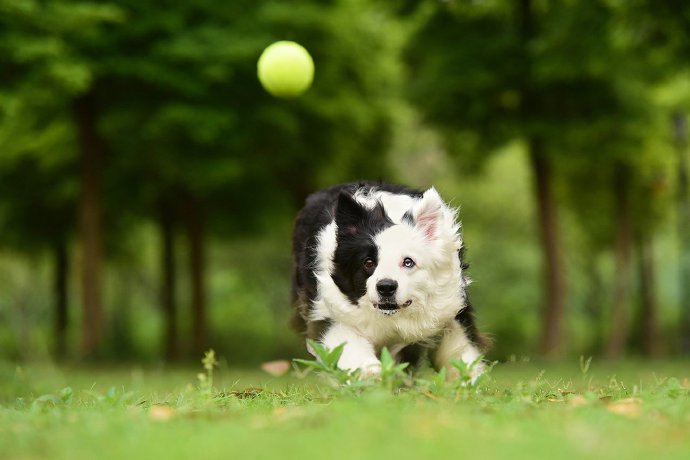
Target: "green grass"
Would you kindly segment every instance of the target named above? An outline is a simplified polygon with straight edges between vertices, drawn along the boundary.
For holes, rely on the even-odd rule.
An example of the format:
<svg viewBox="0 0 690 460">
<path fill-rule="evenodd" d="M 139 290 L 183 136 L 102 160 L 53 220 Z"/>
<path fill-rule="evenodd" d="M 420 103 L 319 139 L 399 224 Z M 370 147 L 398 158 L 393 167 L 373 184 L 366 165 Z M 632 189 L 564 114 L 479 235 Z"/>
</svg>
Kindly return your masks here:
<svg viewBox="0 0 690 460">
<path fill-rule="evenodd" d="M 426 370 L 414 380 L 396 381 L 394 386 L 377 384 L 357 389 L 333 388 L 325 379 L 310 375 L 302 379 L 293 374 L 277 378 L 256 370 L 237 370 L 222 366 L 214 371 L 212 382 L 199 380 L 197 374 L 204 369 L 66 368 L 37 365 L 19 369 L 9 365 L 0 365 L 0 459 L 129 459 L 336 458 L 438 458 L 445 457 L 486 458 L 690 458 L 690 362 L 684 361 L 606 363 L 594 361 L 588 369 L 585 361 L 559 364 L 523 362 L 499 364 L 476 388 L 434 381 L 436 375 Z"/>
</svg>

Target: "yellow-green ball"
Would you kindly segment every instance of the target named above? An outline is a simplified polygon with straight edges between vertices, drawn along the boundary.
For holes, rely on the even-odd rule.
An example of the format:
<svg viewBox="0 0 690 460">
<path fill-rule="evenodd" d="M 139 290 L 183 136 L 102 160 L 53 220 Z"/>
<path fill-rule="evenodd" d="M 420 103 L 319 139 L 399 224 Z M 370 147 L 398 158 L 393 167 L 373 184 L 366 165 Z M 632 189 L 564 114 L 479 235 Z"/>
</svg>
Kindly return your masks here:
<svg viewBox="0 0 690 460">
<path fill-rule="evenodd" d="M 314 64 L 312 58 L 305 48 L 293 41 L 280 41 L 272 44 L 264 50 L 257 63 L 258 77 L 263 87 L 273 96 L 284 98 L 296 97 L 305 92 L 311 85 L 314 75 Z"/>
</svg>

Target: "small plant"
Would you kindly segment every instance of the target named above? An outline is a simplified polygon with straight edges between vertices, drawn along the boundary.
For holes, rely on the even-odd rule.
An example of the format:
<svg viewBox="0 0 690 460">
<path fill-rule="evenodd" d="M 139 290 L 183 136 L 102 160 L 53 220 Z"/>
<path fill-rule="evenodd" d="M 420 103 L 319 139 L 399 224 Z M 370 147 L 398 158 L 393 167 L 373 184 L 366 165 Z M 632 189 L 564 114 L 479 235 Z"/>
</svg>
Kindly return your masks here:
<svg viewBox="0 0 690 460">
<path fill-rule="evenodd" d="M 452 360 L 450 371 L 458 376 L 449 382 L 447 378 L 449 369 L 443 368 L 437 372 L 429 379 L 414 377 L 405 372 L 410 363 L 398 363 L 388 349 L 383 347 L 380 357 L 381 371 L 374 379 L 360 379 L 360 370 L 350 371 L 339 368 L 337 364 L 342 355 L 345 343 L 339 345 L 333 349 L 329 349 L 316 341 L 308 340 L 309 349 L 315 356 L 314 360 L 296 359 L 292 360 L 297 364 L 304 365 L 307 369 L 316 371 L 348 389 L 379 386 L 391 391 L 403 387 L 411 389 L 420 389 L 426 393 L 436 396 L 441 396 L 447 393 L 457 393 L 458 389 L 473 388 L 490 373 L 496 362 L 485 362 L 481 356 L 471 364 L 458 360 Z"/>
<path fill-rule="evenodd" d="M 587 358 L 586 360 L 582 354 L 580 357 L 579 363 L 581 372 L 582 372 L 583 376 L 586 376 L 590 368 L 591 363 L 592 361 L 592 357 Z"/>
<path fill-rule="evenodd" d="M 323 345 L 313 340 L 307 340 L 310 351 L 314 354 L 316 359 L 312 360 L 298 359 L 293 359 L 294 362 L 305 366 L 310 369 L 317 371 L 329 377 L 338 383 L 343 385 L 348 384 L 356 380 L 358 376 L 358 371 L 349 371 L 339 368 L 337 364 L 344 350 L 345 342 L 331 349 L 329 349 Z"/>
<path fill-rule="evenodd" d="M 592 360 L 591 356 L 586 359 L 583 355 L 580 355 L 579 364 L 580 370 L 582 374 L 582 381 L 587 384 L 587 388 L 592 388 L 592 376 L 587 380 Z"/>
<path fill-rule="evenodd" d="M 45 394 L 40 396 L 33 400 L 32 405 L 33 410 L 41 411 L 50 408 L 67 406 L 72 404 L 74 393 L 71 387 L 65 387 L 56 394 Z M 24 404 L 23 399 L 20 404 Z"/>
<path fill-rule="evenodd" d="M 114 407 L 128 405 L 132 400 L 134 395 L 132 391 L 126 392 L 123 388 L 120 392 L 116 387 L 111 387 L 104 393 L 92 390 L 85 390 L 83 393 L 91 398 L 90 400 L 84 401 L 98 407 Z"/>
<path fill-rule="evenodd" d="M 482 382 L 488 378 L 493 368 L 497 362 L 485 362 L 481 356 L 478 359 L 470 363 L 458 360 L 451 360 L 451 367 L 443 367 L 438 371 L 433 373 L 430 378 L 425 379 L 421 378 L 415 378 L 413 382 L 414 387 L 418 389 L 424 394 L 434 399 L 439 398 L 451 398 L 458 400 L 463 395 L 467 396 Z M 453 378 L 448 379 L 449 373 Z"/>
<path fill-rule="evenodd" d="M 213 372 L 215 367 L 217 367 L 218 363 L 215 356 L 215 352 L 213 349 L 209 349 L 204 355 L 201 361 L 205 371 L 196 375 L 199 382 L 199 388 L 201 392 L 207 395 L 210 395 L 213 389 Z"/>
<path fill-rule="evenodd" d="M 397 363 L 388 349 L 384 347 L 381 352 L 381 372 L 380 376 L 382 384 L 387 388 L 392 390 L 394 388 L 405 384 L 406 377 L 405 370 L 410 364 L 406 362 L 402 363 Z"/>
<path fill-rule="evenodd" d="M 34 399 L 31 404 L 31 409 L 35 411 L 42 412 L 52 409 L 72 407 L 74 402 L 76 402 L 83 406 L 88 406 L 98 408 L 109 408 L 125 406 L 131 403 L 134 396 L 132 392 L 119 391 L 114 387 L 110 387 L 104 394 L 93 389 L 85 390 L 81 390 L 81 398 L 76 398 L 73 389 L 69 386 L 60 390 L 54 394 L 44 394 Z M 24 407 L 26 404 L 23 398 L 19 398 L 17 401 L 17 407 Z"/>
<path fill-rule="evenodd" d="M 433 373 L 430 379 L 426 379 L 418 378 L 414 381 L 416 385 L 421 391 L 425 395 L 433 397 L 440 397 L 444 396 L 448 387 L 447 376 L 447 369 L 443 366 L 439 371 Z"/>
<path fill-rule="evenodd" d="M 492 362 L 484 361 L 484 357 L 481 355 L 476 359 L 468 364 L 462 360 L 452 359 L 451 362 L 452 369 L 457 373 L 456 386 L 467 387 L 471 387 L 475 386 L 480 382 L 489 376 L 493 368 L 497 363 L 496 361 Z"/>
<path fill-rule="evenodd" d="M 345 343 L 341 344 L 331 350 L 316 341 L 309 340 L 307 344 L 317 359 L 313 360 L 296 359 L 293 361 L 323 374 L 340 384 L 346 386 L 351 389 L 371 386 L 374 381 L 380 381 L 383 386 L 391 390 L 405 384 L 406 375 L 404 371 L 410 363 L 397 363 L 388 349 L 384 347 L 381 352 L 381 369 L 376 379 L 360 379 L 360 370 L 350 371 L 339 368 L 337 364 L 342 355 Z"/>
</svg>

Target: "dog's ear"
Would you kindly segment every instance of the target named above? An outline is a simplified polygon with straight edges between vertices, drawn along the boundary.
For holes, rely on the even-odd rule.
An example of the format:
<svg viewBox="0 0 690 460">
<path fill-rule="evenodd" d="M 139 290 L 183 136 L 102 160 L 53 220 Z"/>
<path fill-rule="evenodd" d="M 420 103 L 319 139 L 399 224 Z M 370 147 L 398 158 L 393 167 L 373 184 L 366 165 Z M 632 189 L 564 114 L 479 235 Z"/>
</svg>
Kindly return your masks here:
<svg viewBox="0 0 690 460">
<path fill-rule="evenodd" d="M 352 196 L 342 191 L 339 195 L 336 207 L 335 218 L 336 225 L 339 233 L 344 234 L 352 234 L 356 233 L 358 225 L 364 220 L 367 211 Z"/>
<path fill-rule="evenodd" d="M 425 192 L 419 202 L 415 204 L 412 212 L 412 216 L 414 224 L 425 235 L 428 240 L 435 240 L 439 235 L 440 226 L 443 218 L 443 211 L 444 203 L 437 191 L 432 187 Z"/>
</svg>

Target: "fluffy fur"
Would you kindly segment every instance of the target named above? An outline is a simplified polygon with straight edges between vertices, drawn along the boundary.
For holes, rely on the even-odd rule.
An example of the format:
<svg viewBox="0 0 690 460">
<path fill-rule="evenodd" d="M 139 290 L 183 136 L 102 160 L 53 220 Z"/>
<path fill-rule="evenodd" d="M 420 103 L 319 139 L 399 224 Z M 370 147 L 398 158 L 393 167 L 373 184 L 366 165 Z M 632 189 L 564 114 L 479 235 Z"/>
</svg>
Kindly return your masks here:
<svg viewBox="0 0 690 460">
<path fill-rule="evenodd" d="M 449 367 L 451 359 L 460 359 L 471 365 L 479 359 L 480 338 L 474 323 L 472 308 L 468 301 L 466 289 L 469 284 L 463 261 L 463 244 L 456 210 L 448 206 L 433 187 L 422 193 L 405 187 L 388 184 L 363 182 L 336 186 L 311 195 L 297 217 L 294 236 L 294 265 L 293 292 L 296 308 L 295 325 L 309 338 L 319 340 L 330 349 L 346 341 L 338 366 L 345 369 L 359 369 L 364 374 L 376 374 L 380 368 L 378 354 L 385 345 L 400 360 L 415 361 L 428 353 L 435 367 Z M 481 365 L 475 365 L 475 378 L 481 371 Z"/>
</svg>

